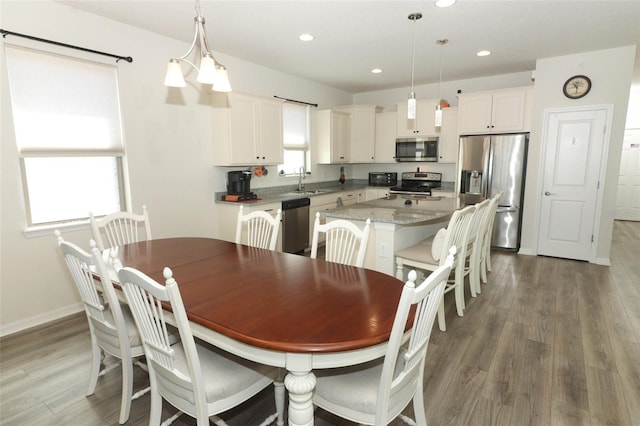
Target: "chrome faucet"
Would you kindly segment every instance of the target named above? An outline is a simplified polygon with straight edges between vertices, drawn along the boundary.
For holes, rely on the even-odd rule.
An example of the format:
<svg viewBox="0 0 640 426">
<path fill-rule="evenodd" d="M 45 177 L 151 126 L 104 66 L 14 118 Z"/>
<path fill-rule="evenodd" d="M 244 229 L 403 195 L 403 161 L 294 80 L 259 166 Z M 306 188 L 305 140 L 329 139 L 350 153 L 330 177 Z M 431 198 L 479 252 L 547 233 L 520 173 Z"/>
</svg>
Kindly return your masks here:
<svg viewBox="0 0 640 426">
<path fill-rule="evenodd" d="M 303 166 L 301 166 L 299 170 L 299 175 L 297 191 L 303 191 L 301 190 L 305 187 L 304 186 L 302 183 L 302 179 L 306 178 L 305 177 L 305 167 Z"/>
</svg>

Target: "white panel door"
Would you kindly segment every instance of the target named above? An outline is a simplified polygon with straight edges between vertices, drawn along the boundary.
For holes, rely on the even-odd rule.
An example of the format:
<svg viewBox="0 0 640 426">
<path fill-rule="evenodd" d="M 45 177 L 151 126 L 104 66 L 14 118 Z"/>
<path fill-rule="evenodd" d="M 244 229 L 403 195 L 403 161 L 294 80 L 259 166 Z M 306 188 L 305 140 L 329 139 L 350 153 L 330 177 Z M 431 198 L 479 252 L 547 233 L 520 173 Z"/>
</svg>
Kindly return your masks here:
<svg viewBox="0 0 640 426">
<path fill-rule="evenodd" d="M 625 220 L 640 221 L 640 129 L 629 129 L 625 131 L 618 183 L 617 198 L 615 216 L 615 220 Z"/>
<path fill-rule="evenodd" d="M 546 148 L 545 153 L 538 241 L 538 254 L 580 260 L 589 260 L 593 241 L 594 226 L 602 157 L 607 113 L 605 109 L 579 111 L 553 112 L 549 114 L 545 131 Z"/>
</svg>

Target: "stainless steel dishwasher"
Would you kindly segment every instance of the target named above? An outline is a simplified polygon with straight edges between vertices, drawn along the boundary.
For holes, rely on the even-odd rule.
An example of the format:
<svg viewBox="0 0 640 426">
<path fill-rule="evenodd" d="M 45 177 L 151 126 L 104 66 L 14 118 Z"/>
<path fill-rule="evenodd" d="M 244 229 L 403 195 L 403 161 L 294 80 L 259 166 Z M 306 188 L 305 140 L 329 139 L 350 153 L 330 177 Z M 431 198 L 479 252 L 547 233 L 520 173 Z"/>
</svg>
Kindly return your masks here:
<svg viewBox="0 0 640 426">
<path fill-rule="evenodd" d="M 286 200 L 282 202 L 282 252 L 295 253 L 303 252 L 309 245 L 309 212 L 310 200 L 308 197 L 298 199 Z"/>
</svg>

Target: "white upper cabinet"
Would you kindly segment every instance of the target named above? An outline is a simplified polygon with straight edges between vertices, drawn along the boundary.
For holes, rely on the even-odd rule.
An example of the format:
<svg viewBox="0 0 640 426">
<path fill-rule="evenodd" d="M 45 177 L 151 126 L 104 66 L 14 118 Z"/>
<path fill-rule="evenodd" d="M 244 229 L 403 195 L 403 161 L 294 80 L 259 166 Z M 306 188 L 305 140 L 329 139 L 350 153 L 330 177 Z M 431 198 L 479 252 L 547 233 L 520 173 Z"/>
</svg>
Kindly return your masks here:
<svg viewBox="0 0 640 426">
<path fill-rule="evenodd" d="M 442 122 L 439 139 L 439 155 L 438 162 L 443 163 L 457 163 L 458 157 L 458 149 L 459 143 L 457 118 L 458 116 L 458 107 L 455 107 L 442 108 L 443 113 Z"/>
<path fill-rule="evenodd" d="M 376 106 L 362 105 L 354 105 L 350 106 L 340 107 L 335 108 L 336 111 L 343 112 L 350 114 L 351 119 L 350 150 L 349 163 L 373 163 L 375 158 L 375 143 L 376 121 L 376 113 L 382 109 Z"/>
<path fill-rule="evenodd" d="M 395 149 L 397 113 L 392 111 L 393 112 L 384 112 L 376 114 L 375 143 L 375 163 L 395 163 Z"/>
<path fill-rule="evenodd" d="M 530 132 L 533 97 L 533 87 L 524 87 L 490 92 L 482 92 L 463 94 L 458 95 L 458 125 L 460 135 L 471 134 Z"/>
<path fill-rule="evenodd" d="M 282 102 L 274 99 L 242 94 L 233 92 L 229 93 L 213 93 L 212 98 L 213 112 L 214 164 L 224 166 L 249 165 L 274 165 L 283 163 Z"/>
<path fill-rule="evenodd" d="M 397 138 L 411 137 L 437 136 L 438 134 L 435 124 L 435 111 L 438 101 L 436 100 L 418 100 L 416 103 L 416 119 L 407 119 L 407 101 L 397 102 Z"/>
<path fill-rule="evenodd" d="M 337 164 L 348 163 L 350 159 L 351 116 L 349 113 L 342 112 L 334 110 L 320 110 L 314 112 L 314 127 L 315 143 L 317 150 L 317 161 L 321 164 Z"/>
</svg>

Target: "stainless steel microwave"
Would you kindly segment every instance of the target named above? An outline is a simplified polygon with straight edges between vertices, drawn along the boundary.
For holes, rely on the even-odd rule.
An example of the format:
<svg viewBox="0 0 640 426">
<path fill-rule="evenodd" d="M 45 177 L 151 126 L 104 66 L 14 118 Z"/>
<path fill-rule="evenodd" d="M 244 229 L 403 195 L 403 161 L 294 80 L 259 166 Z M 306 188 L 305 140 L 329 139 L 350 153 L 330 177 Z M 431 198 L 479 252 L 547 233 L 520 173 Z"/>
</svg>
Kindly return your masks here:
<svg viewBox="0 0 640 426">
<path fill-rule="evenodd" d="M 396 139 L 395 160 L 398 162 L 438 162 L 439 138 L 437 137 L 428 137 L 426 138 L 400 138 Z"/>
</svg>

